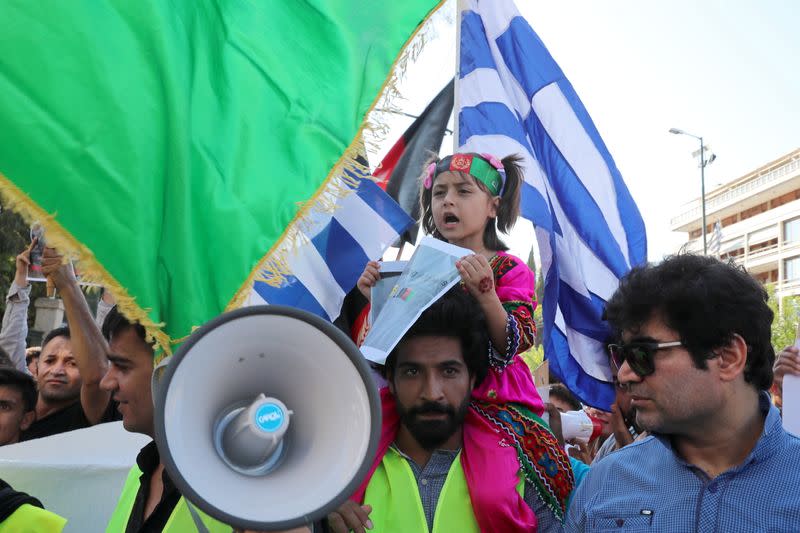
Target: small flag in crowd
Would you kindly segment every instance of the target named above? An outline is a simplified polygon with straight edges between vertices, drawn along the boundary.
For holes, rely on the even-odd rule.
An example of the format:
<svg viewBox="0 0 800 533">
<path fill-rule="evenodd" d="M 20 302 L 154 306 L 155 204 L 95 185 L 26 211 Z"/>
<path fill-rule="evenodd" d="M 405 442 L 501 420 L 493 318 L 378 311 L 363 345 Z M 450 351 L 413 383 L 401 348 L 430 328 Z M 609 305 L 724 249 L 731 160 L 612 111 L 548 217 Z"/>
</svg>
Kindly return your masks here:
<svg viewBox="0 0 800 533">
<path fill-rule="evenodd" d="M 575 91 L 545 47 L 511 0 L 467 0 L 460 16 L 460 60 L 456 94 L 460 150 L 492 153 L 501 157 L 513 153 L 523 155 L 526 182 L 522 194 L 521 215 L 534 222 L 545 282 L 543 304 L 545 354 L 554 373 L 586 403 L 607 410 L 614 399 L 612 378 L 604 346 L 610 333 L 601 318 L 605 301 L 612 295 L 620 280 L 631 267 L 646 262 L 646 238 L 643 220 L 612 158 Z"/>
<path fill-rule="evenodd" d="M 708 253 L 718 258 L 720 257 L 722 237 L 721 229 L 721 225 L 720 221 L 717 221 L 714 226 L 712 233 L 707 245 Z"/>
<path fill-rule="evenodd" d="M 373 181 L 368 177 L 351 172 L 349 176 L 357 178 L 352 193 L 342 198 L 332 214 L 318 215 L 316 220 L 305 229 L 305 243 L 297 246 L 287 256 L 289 274 L 282 276 L 279 284 L 275 285 L 256 280 L 246 305 L 279 304 L 304 309 L 331 321 L 337 320 L 345 295 L 354 287 L 368 260 L 378 258 L 413 222 L 406 212 Z"/>
<path fill-rule="evenodd" d="M 166 352 L 193 329 L 225 310 L 242 304 L 265 263 L 286 264 L 282 242 L 301 243 L 301 230 L 334 203 L 326 188 L 352 163 L 367 114 L 396 80 L 392 69 L 410 56 L 420 41 L 412 37 L 439 5 L 439 0 L 300 2 L 217 2 L 213 0 L 52 2 L 45 7 L 39 2 L 13 0 L 3 3 L 0 30 L 0 196 L 6 205 L 45 225 L 48 243 L 80 257 L 86 275 L 112 290 L 124 315 L 141 322 Z"/>
<path fill-rule="evenodd" d="M 419 226 L 417 222 L 420 218 L 419 203 L 420 176 L 425 162 L 431 153 L 438 154 L 453 107 L 454 94 L 453 81 L 450 81 L 428 105 L 423 112 L 411 125 L 389 151 L 373 173 L 379 179 L 379 183 L 400 205 L 412 218 L 415 222 L 413 226 L 403 233 L 402 242 L 416 243 Z"/>
</svg>

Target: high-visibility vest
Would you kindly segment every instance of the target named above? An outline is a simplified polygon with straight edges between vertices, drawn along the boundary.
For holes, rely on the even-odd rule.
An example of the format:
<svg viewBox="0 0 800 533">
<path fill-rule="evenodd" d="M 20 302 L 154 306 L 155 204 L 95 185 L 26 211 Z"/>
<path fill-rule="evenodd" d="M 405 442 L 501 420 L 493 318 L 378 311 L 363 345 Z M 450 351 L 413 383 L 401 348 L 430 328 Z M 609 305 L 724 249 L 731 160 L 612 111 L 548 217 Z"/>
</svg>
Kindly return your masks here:
<svg viewBox="0 0 800 533">
<path fill-rule="evenodd" d="M 139 480 L 143 472 L 135 464 L 129 473 L 116 507 L 106 529 L 106 533 L 124 533 L 126 529 L 140 485 Z M 162 532 L 167 533 L 183 533 L 197 530 L 185 499 L 181 497 L 172 512 Z M 198 509 L 195 509 L 204 524 L 208 529 L 210 533 L 231 533 L 232 528 L 210 517 Z"/>
<path fill-rule="evenodd" d="M 23 504 L 4 520 L 0 524 L 0 533 L 60 533 L 68 520 L 54 513 L 30 504 Z"/>
<path fill-rule="evenodd" d="M 366 489 L 364 503 L 373 506 L 369 517 L 374 526 L 370 533 L 413 532 L 429 532 L 428 527 L 415 476 L 407 460 L 391 447 L 375 471 Z M 439 497 L 434 514 L 433 533 L 480 533 L 480 529 L 474 515 L 459 452 L 452 464 Z M 522 496 L 524 489 L 524 478 L 521 478 L 517 486 L 518 493 Z"/>
</svg>

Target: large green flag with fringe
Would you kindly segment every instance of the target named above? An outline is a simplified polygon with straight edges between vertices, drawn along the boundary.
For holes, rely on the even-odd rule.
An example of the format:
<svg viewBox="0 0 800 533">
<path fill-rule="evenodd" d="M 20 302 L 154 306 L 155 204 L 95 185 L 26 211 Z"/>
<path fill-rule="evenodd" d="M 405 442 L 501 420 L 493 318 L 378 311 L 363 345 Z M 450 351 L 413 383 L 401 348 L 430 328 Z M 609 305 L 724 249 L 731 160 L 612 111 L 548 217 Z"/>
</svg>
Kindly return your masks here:
<svg viewBox="0 0 800 533">
<path fill-rule="evenodd" d="M 242 300 L 266 264 L 277 273 L 284 259 L 278 255 L 310 210 L 329 207 L 338 191 L 331 180 L 351 163 L 369 111 L 391 91 L 399 65 L 419 42 L 414 35 L 440 3 L 436 0 L 377 1 L 373 0 L 76 0 L 66 1 L 4 0 L 0 17 L 0 195 L 4 204 L 45 225 L 47 243 L 80 260 L 83 275 L 111 288 L 124 314 L 143 323 L 159 345 L 167 351 L 199 325 Z"/>
</svg>

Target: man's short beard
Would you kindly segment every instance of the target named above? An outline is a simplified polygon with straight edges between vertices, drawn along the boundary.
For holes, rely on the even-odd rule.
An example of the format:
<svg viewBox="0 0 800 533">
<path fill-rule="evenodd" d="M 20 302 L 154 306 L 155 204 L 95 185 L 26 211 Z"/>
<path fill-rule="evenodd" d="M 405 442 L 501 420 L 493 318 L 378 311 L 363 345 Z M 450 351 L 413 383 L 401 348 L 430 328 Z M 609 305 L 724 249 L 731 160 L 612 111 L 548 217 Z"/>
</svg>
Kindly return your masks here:
<svg viewBox="0 0 800 533">
<path fill-rule="evenodd" d="M 421 447 L 429 451 L 437 449 L 459 430 L 463 424 L 471 399 L 471 392 L 464 399 L 457 409 L 434 402 L 428 402 L 416 407 L 406 408 L 398 402 L 397 408 L 401 423 L 405 426 Z M 448 415 L 442 420 L 421 420 L 417 416 L 430 413 L 440 413 Z"/>
<path fill-rule="evenodd" d="M 62 389 L 54 391 L 49 390 L 44 386 L 40 391 L 40 395 L 46 403 L 57 403 L 80 399 L 80 387 L 76 390 L 70 389 Z"/>
</svg>

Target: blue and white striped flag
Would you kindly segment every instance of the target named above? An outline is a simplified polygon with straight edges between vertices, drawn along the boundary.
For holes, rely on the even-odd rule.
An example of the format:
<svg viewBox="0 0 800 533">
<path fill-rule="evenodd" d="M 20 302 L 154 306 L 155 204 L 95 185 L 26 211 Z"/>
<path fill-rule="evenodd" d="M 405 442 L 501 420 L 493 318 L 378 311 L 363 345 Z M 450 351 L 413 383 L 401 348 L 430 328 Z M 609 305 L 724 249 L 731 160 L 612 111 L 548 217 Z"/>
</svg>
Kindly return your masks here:
<svg viewBox="0 0 800 533">
<path fill-rule="evenodd" d="M 460 151 L 489 152 L 501 157 L 514 153 L 524 156 L 525 183 L 522 193 L 521 215 L 534 222 L 545 281 L 543 304 L 545 354 L 553 371 L 583 402 L 607 410 L 615 398 L 604 344 L 610 332 L 601 318 L 605 303 L 617 288 L 619 280 L 632 266 L 646 262 L 646 236 L 643 220 L 612 158 L 578 96 L 535 32 L 510 0 L 467 0 L 461 13 L 459 74 L 456 89 Z"/>
<path fill-rule="evenodd" d="M 721 224 L 719 220 L 715 223 L 710 239 L 708 240 L 707 249 L 708 253 L 719 259 L 720 258 L 722 237 Z"/>
<path fill-rule="evenodd" d="M 409 215 L 385 192 L 371 180 L 347 170 L 351 179 L 340 183 L 354 190 L 340 199 L 333 213 L 319 213 L 306 226 L 300 244 L 287 253 L 286 269 L 290 272 L 279 277 L 281 283 L 277 286 L 256 280 L 246 305 L 277 304 L 300 308 L 332 321 L 339 316 L 344 297 L 355 285 L 368 260 L 379 258 L 413 222 Z"/>
</svg>

